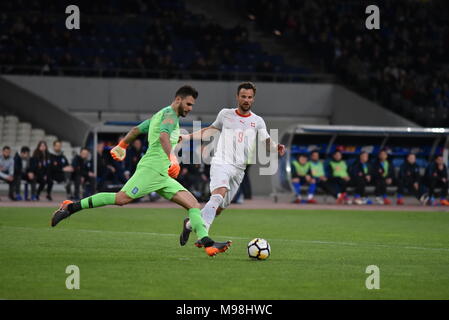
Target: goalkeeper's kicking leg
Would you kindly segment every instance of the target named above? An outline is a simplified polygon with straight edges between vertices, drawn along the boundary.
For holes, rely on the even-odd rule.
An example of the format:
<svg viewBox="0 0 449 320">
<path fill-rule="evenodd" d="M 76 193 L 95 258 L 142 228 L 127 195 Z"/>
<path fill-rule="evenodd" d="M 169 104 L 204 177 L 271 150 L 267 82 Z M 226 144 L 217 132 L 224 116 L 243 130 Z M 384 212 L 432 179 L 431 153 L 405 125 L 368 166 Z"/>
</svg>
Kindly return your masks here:
<svg viewBox="0 0 449 320">
<path fill-rule="evenodd" d="M 61 204 L 60 208 L 55 211 L 52 216 L 51 222 L 51 226 L 55 227 L 59 222 L 73 214 L 84 209 L 87 209 L 105 206 L 108 205 L 117 205 L 122 206 L 127 204 L 133 201 L 135 199 L 130 198 L 125 192 L 121 191 L 116 193 L 108 193 L 104 192 L 93 195 L 76 202 L 66 200 Z"/>
<path fill-rule="evenodd" d="M 231 244 L 231 242 L 216 242 L 209 238 L 201 214 L 197 200 L 188 191 L 179 191 L 173 196 L 171 200 L 187 209 L 189 213 L 189 217 L 192 229 L 198 236 L 200 244 L 205 247 L 205 251 L 210 257 L 227 250 Z M 53 214 L 51 221 L 51 226 L 54 227 L 61 221 L 71 215 L 84 209 L 94 208 L 109 205 L 117 205 L 122 206 L 132 202 L 133 198 L 129 197 L 125 192 L 121 191 L 116 193 L 100 193 L 83 199 L 77 202 L 73 202 L 69 200 L 64 201 L 59 208 Z"/>
</svg>

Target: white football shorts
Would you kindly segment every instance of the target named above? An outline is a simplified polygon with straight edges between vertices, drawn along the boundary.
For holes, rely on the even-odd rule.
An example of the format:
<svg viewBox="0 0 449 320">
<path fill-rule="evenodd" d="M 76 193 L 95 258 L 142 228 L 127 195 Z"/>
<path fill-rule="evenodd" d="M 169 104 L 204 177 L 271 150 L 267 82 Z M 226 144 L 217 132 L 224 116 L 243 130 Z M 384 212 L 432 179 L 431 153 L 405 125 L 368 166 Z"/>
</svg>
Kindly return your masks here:
<svg viewBox="0 0 449 320">
<path fill-rule="evenodd" d="M 232 200 L 236 194 L 243 179 L 245 173 L 242 169 L 232 165 L 228 164 L 216 164 L 212 163 L 210 170 L 210 192 L 218 188 L 222 187 L 226 187 L 228 190 L 220 207 L 225 208 L 229 206 Z"/>
</svg>

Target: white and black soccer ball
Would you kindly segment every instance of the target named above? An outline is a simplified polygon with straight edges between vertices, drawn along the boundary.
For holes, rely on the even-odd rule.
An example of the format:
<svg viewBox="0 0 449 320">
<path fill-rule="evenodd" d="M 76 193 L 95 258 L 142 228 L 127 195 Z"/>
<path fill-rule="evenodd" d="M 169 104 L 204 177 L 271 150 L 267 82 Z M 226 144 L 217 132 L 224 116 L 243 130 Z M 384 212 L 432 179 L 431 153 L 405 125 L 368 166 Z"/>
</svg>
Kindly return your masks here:
<svg viewBox="0 0 449 320">
<path fill-rule="evenodd" d="M 267 259 L 270 255 L 271 253 L 271 249 L 269 244 L 265 239 L 259 238 L 255 238 L 248 243 L 247 251 L 250 258 L 259 260 L 263 260 Z"/>
</svg>

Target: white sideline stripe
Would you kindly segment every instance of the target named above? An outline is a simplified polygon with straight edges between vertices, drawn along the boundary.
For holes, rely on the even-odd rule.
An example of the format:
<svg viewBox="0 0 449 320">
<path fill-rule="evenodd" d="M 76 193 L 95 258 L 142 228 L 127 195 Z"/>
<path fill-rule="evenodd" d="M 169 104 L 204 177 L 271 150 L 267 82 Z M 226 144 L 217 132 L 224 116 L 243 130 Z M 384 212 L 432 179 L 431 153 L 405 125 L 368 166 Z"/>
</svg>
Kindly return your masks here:
<svg viewBox="0 0 449 320">
<path fill-rule="evenodd" d="M 449 252 L 449 248 L 433 248 L 429 247 L 409 246 L 400 246 L 377 244 L 364 243 L 344 242 L 325 241 L 317 240 L 284 239 L 276 238 L 271 238 L 270 242 L 276 241 L 285 242 L 294 242 L 308 244 L 314 244 L 337 245 L 341 246 L 368 247 L 376 247 L 398 249 L 423 250 L 428 251 L 438 251 Z M 142 235 L 155 236 L 178 237 L 180 234 L 154 233 L 150 232 L 118 231 L 105 230 L 83 229 L 53 229 L 52 232 L 60 232 L 73 231 L 77 232 L 100 233 L 125 234 L 138 234 Z M 9 226 L 0 226 L 0 229 L 5 228 L 11 229 L 30 230 L 48 230 L 50 229 L 44 228 L 21 227 Z M 227 236 L 218 235 L 215 237 L 230 239 L 243 240 L 247 240 L 251 238 L 245 237 Z"/>
</svg>

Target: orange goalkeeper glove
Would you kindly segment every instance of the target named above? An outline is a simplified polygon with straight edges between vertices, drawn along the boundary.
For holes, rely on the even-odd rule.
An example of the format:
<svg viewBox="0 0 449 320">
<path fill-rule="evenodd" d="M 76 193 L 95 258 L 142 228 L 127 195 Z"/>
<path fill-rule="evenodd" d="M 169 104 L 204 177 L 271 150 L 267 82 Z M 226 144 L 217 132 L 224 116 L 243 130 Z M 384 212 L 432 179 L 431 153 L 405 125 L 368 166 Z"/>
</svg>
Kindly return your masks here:
<svg viewBox="0 0 449 320">
<path fill-rule="evenodd" d="M 170 154 L 169 158 L 170 162 L 170 165 L 168 169 L 168 175 L 173 178 L 176 179 L 178 176 L 180 172 L 180 166 L 176 157 L 174 154 Z"/>
<path fill-rule="evenodd" d="M 122 161 L 125 159 L 126 155 L 126 149 L 128 146 L 128 144 L 123 140 L 121 140 L 119 144 L 110 150 L 110 153 L 113 159 L 117 161 Z"/>
</svg>

